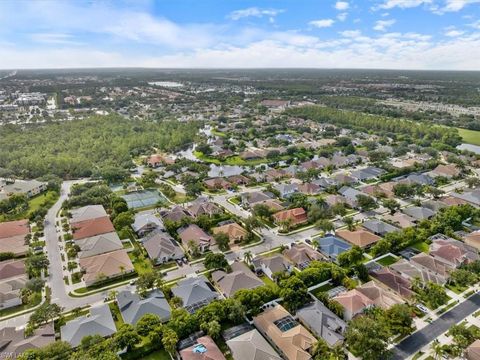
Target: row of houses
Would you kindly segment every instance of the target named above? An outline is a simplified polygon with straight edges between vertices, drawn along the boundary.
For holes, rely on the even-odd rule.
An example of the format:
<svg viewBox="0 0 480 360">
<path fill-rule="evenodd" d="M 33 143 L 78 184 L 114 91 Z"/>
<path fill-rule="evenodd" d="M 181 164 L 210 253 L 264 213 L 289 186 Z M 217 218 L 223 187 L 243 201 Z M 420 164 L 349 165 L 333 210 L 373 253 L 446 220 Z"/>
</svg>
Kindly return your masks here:
<svg viewBox="0 0 480 360">
<path fill-rule="evenodd" d="M 133 272 L 134 268 L 129 256 L 115 230 L 110 218 L 102 205 L 90 205 L 81 208 L 70 210 L 70 226 L 72 230 L 73 240 L 74 244 L 81 249 L 78 253 L 80 267 L 83 274 L 83 279 L 87 287 L 99 281 L 108 278 L 113 278 Z"/>
</svg>

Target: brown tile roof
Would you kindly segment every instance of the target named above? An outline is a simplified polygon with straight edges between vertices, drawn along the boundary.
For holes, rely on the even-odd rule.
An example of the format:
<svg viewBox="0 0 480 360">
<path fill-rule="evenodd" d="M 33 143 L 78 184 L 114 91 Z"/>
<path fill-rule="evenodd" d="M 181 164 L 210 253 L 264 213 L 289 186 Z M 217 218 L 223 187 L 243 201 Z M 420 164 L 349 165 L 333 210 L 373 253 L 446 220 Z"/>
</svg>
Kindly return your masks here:
<svg viewBox="0 0 480 360">
<path fill-rule="evenodd" d="M 228 235 L 229 238 L 231 242 L 243 240 L 247 235 L 249 233 L 238 224 L 236 223 L 229 223 L 231 224 L 226 224 L 212 229 L 213 234 L 223 233 L 227 235 Z"/>
<path fill-rule="evenodd" d="M 218 286 L 224 295 L 228 297 L 232 297 L 236 292 L 242 289 L 251 289 L 263 286 L 265 285 L 263 281 L 258 278 L 244 263 L 240 262 L 234 262 L 231 266 L 233 272 L 227 273 L 221 270 L 218 270 L 212 273 L 212 279 Z"/>
<path fill-rule="evenodd" d="M 0 223 L 0 239 L 13 237 L 14 236 L 23 235 L 23 236 L 27 235 L 30 231 L 29 224 L 28 220 L 20 220 L 16 221 L 4 222 Z"/>
<path fill-rule="evenodd" d="M 112 232 L 115 232 L 112 222 L 108 216 L 103 217 L 82 221 L 73 223 L 72 227 L 74 230 L 73 234 L 73 238 L 76 240 L 99 235 Z"/>
<path fill-rule="evenodd" d="M 189 241 L 193 240 L 196 243 L 200 245 L 206 243 L 210 244 L 213 240 L 211 236 L 206 233 L 205 231 L 195 224 L 189 224 L 188 227 L 180 229 L 178 231 L 179 236 L 183 244 L 187 245 Z"/>
<path fill-rule="evenodd" d="M 476 231 L 465 236 L 464 239 L 465 243 L 478 249 L 480 249 L 480 231 Z"/>
<path fill-rule="evenodd" d="M 0 238 L 0 253 L 12 253 L 16 255 L 16 256 L 20 255 L 24 255 L 28 252 L 29 246 L 25 244 L 25 235 L 18 235 L 4 238 Z"/>
<path fill-rule="evenodd" d="M 336 235 L 346 240 L 352 244 L 363 248 L 375 243 L 382 238 L 366 230 L 360 229 L 353 231 L 351 231 L 344 229 L 336 231 Z"/>
<path fill-rule="evenodd" d="M 432 169 L 432 173 L 442 176 L 453 177 L 460 175 L 461 171 L 456 165 L 452 164 L 445 165 L 439 164 L 433 171 Z"/>
<path fill-rule="evenodd" d="M 80 259 L 80 267 L 86 271 L 83 277 L 84 280 L 87 285 L 97 282 L 99 274 L 103 274 L 107 277 L 114 277 L 122 274 L 122 268 L 125 273 L 132 272 L 134 269 L 133 265 L 126 251 L 124 249 L 86 258 Z"/>
<path fill-rule="evenodd" d="M 440 199 L 440 201 L 449 206 L 460 205 L 468 204 L 469 203 L 465 200 L 451 196 L 447 196 L 447 197 Z"/>
<path fill-rule="evenodd" d="M 274 218 L 276 222 L 284 221 L 288 219 L 292 219 L 292 225 L 295 225 L 307 222 L 308 220 L 306 211 L 302 208 L 293 208 L 295 209 L 290 209 L 282 211 L 279 212 L 273 215 Z"/>
<path fill-rule="evenodd" d="M 480 340 L 475 340 L 466 350 L 466 354 L 465 352 L 466 358 L 468 360 L 480 360 Z"/>
<path fill-rule="evenodd" d="M 449 277 L 449 272 L 453 270 L 452 266 L 451 266 L 444 262 L 429 255 L 424 253 L 420 253 L 412 257 L 409 261 L 415 266 L 420 266 L 434 273 L 434 274 L 438 274 L 444 277 Z"/>
<path fill-rule="evenodd" d="M 355 289 L 354 289 L 347 292 L 340 294 L 332 299 L 336 301 L 342 305 L 344 309 L 345 309 L 352 314 L 355 314 L 360 312 L 365 308 L 369 306 L 374 304 L 374 302 L 362 293 Z"/>
<path fill-rule="evenodd" d="M 285 331 L 281 331 L 275 323 L 275 321 L 291 316 L 282 306 L 278 305 L 275 307 L 267 310 L 254 318 L 253 321 L 256 327 L 264 334 L 275 344 L 277 348 L 281 350 L 287 360 L 308 360 L 312 358 L 309 352 L 317 341 L 317 340 L 306 328 L 299 324 Z"/>
<path fill-rule="evenodd" d="M 18 276 L 25 274 L 25 264 L 23 260 L 16 260 L 14 261 L 6 261 L 0 262 L 0 280 L 2 280 Z"/>
<path fill-rule="evenodd" d="M 191 346 L 180 351 L 180 356 L 182 360 L 226 360 L 226 358 L 210 336 L 204 336 L 197 339 L 195 344 Z M 207 350 L 203 352 L 195 351 L 195 349 L 202 346 Z"/>
<path fill-rule="evenodd" d="M 305 244 L 300 244 L 293 246 L 290 249 L 286 249 L 282 254 L 295 265 L 299 265 L 316 260 L 322 260 L 322 255 L 309 246 Z"/>
<path fill-rule="evenodd" d="M 403 297 L 408 299 L 415 295 L 411 289 L 411 282 L 397 273 L 386 267 L 382 268 L 381 270 L 373 271 L 370 275 L 377 280 Z"/>
<path fill-rule="evenodd" d="M 385 220 L 389 221 L 395 225 L 399 226 L 400 228 L 404 228 L 411 227 L 415 225 L 415 220 L 414 218 L 402 213 L 397 212 L 396 214 L 392 215 L 388 214 L 384 215 L 384 220 Z"/>
</svg>

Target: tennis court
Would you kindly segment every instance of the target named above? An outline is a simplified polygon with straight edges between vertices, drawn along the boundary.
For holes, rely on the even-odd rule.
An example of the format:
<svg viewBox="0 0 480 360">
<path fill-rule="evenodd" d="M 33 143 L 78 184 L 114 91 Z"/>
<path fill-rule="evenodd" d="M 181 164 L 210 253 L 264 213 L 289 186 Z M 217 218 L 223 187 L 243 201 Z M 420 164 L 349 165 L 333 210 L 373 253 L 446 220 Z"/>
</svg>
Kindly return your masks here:
<svg viewBox="0 0 480 360">
<path fill-rule="evenodd" d="M 145 190 L 141 191 L 137 191 L 121 196 L 127 203 L 128 208 L 135 209 L 152 206 L 156 204 L 160 201 L 166 201 L 165 197 L 160 194 L 157 190 Z"/>
</svg>

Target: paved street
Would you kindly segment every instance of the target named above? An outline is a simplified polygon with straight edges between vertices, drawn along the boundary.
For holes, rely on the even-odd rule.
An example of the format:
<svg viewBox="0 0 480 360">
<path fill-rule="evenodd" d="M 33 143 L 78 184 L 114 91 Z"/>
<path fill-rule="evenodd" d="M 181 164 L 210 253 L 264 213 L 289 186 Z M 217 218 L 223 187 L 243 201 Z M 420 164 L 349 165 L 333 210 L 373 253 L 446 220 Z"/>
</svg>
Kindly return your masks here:
<svg viewBox="0 0 480 360">
<path fill-rule="evenodd" d="M 480 293 L 476 293 L 476 294 L 444 314 L 427 326 L 419 331 L 416 332 L 398 344 L 393 350 L 393 355 L 392 359 L 397 360 L 403 360 L 414 354 L 426 345 L 448 330 L 451 326 L 461 321 L 469 315 L 480 309 Z"/>
</svg>

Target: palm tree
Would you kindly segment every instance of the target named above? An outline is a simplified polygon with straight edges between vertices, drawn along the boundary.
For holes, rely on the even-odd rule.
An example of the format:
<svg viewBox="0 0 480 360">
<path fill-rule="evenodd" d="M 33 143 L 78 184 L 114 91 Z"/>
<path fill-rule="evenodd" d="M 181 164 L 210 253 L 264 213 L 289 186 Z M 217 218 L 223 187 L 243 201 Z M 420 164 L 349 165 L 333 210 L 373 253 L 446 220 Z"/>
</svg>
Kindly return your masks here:
<svg viewBox="0 0 480 360">
<path fill-rule="evenodd" d="M 330 360 L 344 360 L 347 358 L 344 350 L 342 346 L 340 345 L 336 345 L 338 346 L 333 347 L 330 352 Z"/>
<path fill-rule="evenodd" d="M 355 226 L 354 221 L 352 217 L 344 217 L 343 220 L 344 223 L 346 224 L 349 231 L 353 231 L 355 230 Z"/>
<path fill-rule="evenodd" d="M 253 259 L 253 255 L 251 251 L 246 251 L 243 256 L 244 261 L 248 264 L 251 264 Z"/>
<path fill-rule="evenodd" d="M 439 343 L 439 342 L 436 338 L 432 343 L 431 345 L 431 349 L 433 353 L 434 357 L 435 360 L 439 359 L 444 353 L 443 345 Z"/>
<path fill-rule="evenodd" d="M 319 245 L 320 245 L 318 240 L 317 239 L 313 239 L 315 240 L 312 240 L 312 246 L 314 249 L 318 249 Z"/>
</svg>

